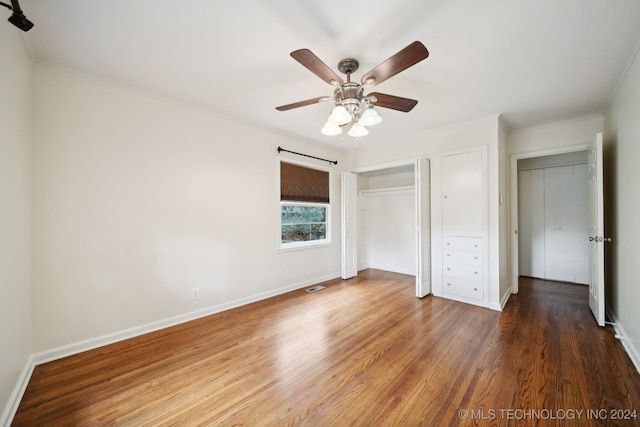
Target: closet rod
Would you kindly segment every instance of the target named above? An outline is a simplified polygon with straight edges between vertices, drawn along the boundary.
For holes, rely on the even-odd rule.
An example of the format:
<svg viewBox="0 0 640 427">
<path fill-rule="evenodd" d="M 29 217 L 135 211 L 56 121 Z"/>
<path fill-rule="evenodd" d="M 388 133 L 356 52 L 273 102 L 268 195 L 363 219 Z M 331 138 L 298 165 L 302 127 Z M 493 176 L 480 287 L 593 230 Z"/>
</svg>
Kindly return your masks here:
<svg viewBox="0 0 640 427">
<path fill-rule="evenodd" d="M 282 152 L 282 151 L 294 154 L 319 160 L 328 162 L 328 163 L 336 165 L 339 163 L 336 161 L 329 160 L 313 156 L 292 151 L 284 149 L 280 147 L 277 148 L 278 153 Z"/>
</svg>

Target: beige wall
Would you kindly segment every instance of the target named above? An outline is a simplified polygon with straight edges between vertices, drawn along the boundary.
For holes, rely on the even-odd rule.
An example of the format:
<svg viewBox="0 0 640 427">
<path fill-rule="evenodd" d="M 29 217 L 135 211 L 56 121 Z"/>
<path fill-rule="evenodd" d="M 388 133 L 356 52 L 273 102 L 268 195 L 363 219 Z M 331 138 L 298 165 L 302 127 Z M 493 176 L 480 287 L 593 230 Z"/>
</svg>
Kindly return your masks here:
<svg viewBox="0 0 640 427">
<path fill-rule="evenodd" d="M 340 167 L 343 163 L 342 153 L 327 147 L 261 129 L 198 109 L 87 79 L 67 72 L 36 65 L 35 70 L 35 104 L 33 198 L 33 338 L 34 352 L 54 357 L 243 303 L 340 274 Z M 339 161 L 332 174 L 332 246 L 278 253 L 279 225 L 279 157 L 277 146 Z M 192 288 L 200 288 L 201 300 L 191 302 Z"/>
<path fill-rule="evenodd" d="M 509 133 L 507 136 L 509 155 L 539 152 L 543 152 L 547 150 L 555 151 L 561 149 L 570 149 L 575 146 L 589 144 L 593 139 L 595 134 L 604 130 L 604 118 L 599 115 L 595 115 L 572 120 L 547 124 L 547 125 L 524 129 Z"/>
<path fill-rule="evenodd" d="M 15 409 L 11 404 L 12 394 L 26 378 L 28 362 L 31 354 L 30 251 L 30 219 L 31 212 L 30 189 L 30 170 L 32 111 L 32 67 L 19 30 L 3 21 L 0 26 L 0 61 L 2 73 L 0 77 L 0 412 L 0 425 L 5 425 Z"/>
<path fill-rule="evenodd" d="M 636 55 L 635 59 L 628 71 L 614 99 L 606 120 L 606 129 L 604 141 L 605 175 L 605 235 L 612 238 L 612 243 L 605 246 L 606 250 L 607 307 L 615 318 L 624 338 L 623 343 L 634 360 L 636 367 L 640 370 L 640 292 L 638 269 L 638 262 L 640 258 L 640 225 L 638 220 L 640 209 L 640 192 L 638 186 L 640 182 L 640 103 L 640 56 Z"/>
</svg>

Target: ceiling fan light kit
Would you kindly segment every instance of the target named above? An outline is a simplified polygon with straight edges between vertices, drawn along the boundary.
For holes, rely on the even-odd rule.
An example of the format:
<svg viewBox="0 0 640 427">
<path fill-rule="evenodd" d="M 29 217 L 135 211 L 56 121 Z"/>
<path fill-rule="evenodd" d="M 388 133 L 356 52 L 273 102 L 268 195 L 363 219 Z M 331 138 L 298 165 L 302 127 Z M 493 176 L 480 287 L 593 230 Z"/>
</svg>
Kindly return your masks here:
<svg viewBox="0 0 640 427">
<path fill-rule="evenodd" d="M 357 138 L 365 136 L 369 133 L 367 127 L 374 126 L 382 122 L 382 117 L 374 110 L 374 106 L 392 109 L 404 112 L 410 112 L 419 101 L 380 93 L 372 93 L 365 95 L 365 88 L 376 85 L 427 58 L 429 54 L 423 43 L 415 41 L 364 75 L 359 83 L 351 81 L 351 74 L 357 70 L 359 66 L 358 61 L 352 58 L 343 59 L 338 65 L 338 70 L 347 76 L 346 82 L 333 71 L 308 49 L 300 49 L 291 53 L 292 57 L 327 83 L 335 87 L 332 97 L 320 97 L 276 107 L 280 111 L 285 111 L 333 99 L 335 105 L 321 131 L 322 135 L 333 136 L 342 134 L 342 127 L 352 124 L 347 135 Z"/>
</svg>

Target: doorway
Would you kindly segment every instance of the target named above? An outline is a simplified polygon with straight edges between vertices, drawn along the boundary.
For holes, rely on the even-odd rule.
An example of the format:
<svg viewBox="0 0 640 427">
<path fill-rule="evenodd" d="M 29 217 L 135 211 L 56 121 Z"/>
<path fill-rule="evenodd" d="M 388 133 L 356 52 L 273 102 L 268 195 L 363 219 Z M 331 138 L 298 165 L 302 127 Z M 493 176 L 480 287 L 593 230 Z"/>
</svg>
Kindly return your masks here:
<svg viewBox="0 0 640 427">
<path fill-rule="evenodd" d="M 410 164 L 358 173 L 358 270 L 371 268 L 410 275 L 416 274 L 415 213 L 415 166 Z"/>
<path fill-rule="evenodd" d="M 589 219 L 587 150 L 568 153 L 521 159 L 517 161 L 518 175 L 518 231 L 519 275 L 540 279 L 589 285 L 589 246 L 588 237 Z"/>
<path fill-rule="evenodd" d="M 345 279 L 356 276 L 358 271 L 369 268 L 391 271 L 414 276 L 416 281 L 416 296 L 422 298 L 431 292 L 430 178 L 429 161 L 426 157 L 360 169 L 349 172 L 343 172 L 342 199 L 342 236 L 343 248 L 342 277 Z"/>
<path fill-rule="evenodd" d="M 548 242 L 544 233 L 546 229 L 544 205 L 544 184 L 534 184 L 528 181 L 527 174 L 539 176 L 532 180 L 540 179 L 544 182 L 544 168 L 550 168 L 572 167 L 576 164 L 581 164 L 589 148 L 588 144 L 510 155 L 510 227 L 511 231 L 510 248 L 511 261 L 510 266 L 510 273 L 512 293 L 518 293 L 518 282 L 520 275 L 533 277 L 540 276 L 546 276 L 546 257 L 553 257 L 553 249 L 548 255 L 546 249 L 552 245 L 554 237 L 559 237 L 551 234 Z M 527 207 L 519 207 L 520 201 L 525 200 L 520 193 L 520 189 L 537 202 L 532 203 L 528 212 L 521 214 L 521 210 Z M 552 219 L 549 224 L 550 234 L 555 225 L 556 232 L 566 231 L 565 235 L 572 234 L 563 228 L 562 224 Z M 549 173 L 550 184 L 559 178 L 554 175 L 568 175 L 568 169 L 559 173 L 558 169 Z M 520 170 L 538 170 L 538 172 L 527 172 L 521 176 Z M 527 241 L 529 238 L 529 244 L 521 247 L 521 240 Z M 523 218 L 530 228 L 526 225 L 520 229 Z M 588 197 L 584 212 L 588 215 Z M 588 239 L 588 228 L 583 238 Z M 559 197 L 555 194 L 550 194 L 551 197 Z M 574 235 L 574 242 L 579 238 Z M 587 269 L 588 267 L 588 251 L 587 253 Z M 525 182 L 520 182 L 523 176 Z M 588 186 L 588 177 L 585 178 Z M 526 258 L 521 261 L 521 257 Z"/>
</svg>

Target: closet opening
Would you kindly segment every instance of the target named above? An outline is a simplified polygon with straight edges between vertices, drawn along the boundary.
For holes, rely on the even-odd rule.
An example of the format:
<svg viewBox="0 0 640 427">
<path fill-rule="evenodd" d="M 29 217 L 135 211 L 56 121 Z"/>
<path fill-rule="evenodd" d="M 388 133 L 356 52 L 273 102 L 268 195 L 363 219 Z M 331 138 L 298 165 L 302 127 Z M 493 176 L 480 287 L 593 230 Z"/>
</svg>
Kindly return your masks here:
<svg viewBox="0 0 640 427">
<path fill-rule="evenodd" d="M 357 173 L 358 181 L 358 271 L 370 268 L 416 276 L 416 223 L 415 164 L 407 164 Z"/>
<path fill-rule="evenodd" d="M 430 161 L 427 157 L 407 160 L 342 172 L 342 279 L 348 279 L 357 275 L 359 271 L 370 268 L 410 275 L 415 278 L 415 293 L 418 298 L 422 298 L 431 293 Z"/>
</svg>

